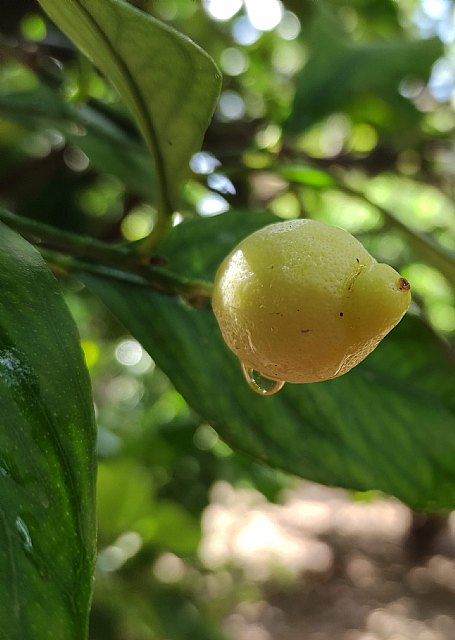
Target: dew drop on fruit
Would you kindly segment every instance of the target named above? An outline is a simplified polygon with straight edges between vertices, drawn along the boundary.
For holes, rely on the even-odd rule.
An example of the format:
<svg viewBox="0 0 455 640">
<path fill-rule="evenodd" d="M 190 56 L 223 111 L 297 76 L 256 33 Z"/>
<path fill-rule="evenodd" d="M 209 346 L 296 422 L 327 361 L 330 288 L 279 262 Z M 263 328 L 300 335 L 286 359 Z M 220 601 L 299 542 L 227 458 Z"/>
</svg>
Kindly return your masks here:
<svg viewBox="0 0 455 640">
<path fill-rule="evenodd" d="M 241 365 L 244 376 L 250 388 L 260 395 L 265 396 L 270 396 L 280 391 L 286 382 L 279 380 L 271 379 L 265 376 L 256 370 L 242 363 Z"/>
</svg>

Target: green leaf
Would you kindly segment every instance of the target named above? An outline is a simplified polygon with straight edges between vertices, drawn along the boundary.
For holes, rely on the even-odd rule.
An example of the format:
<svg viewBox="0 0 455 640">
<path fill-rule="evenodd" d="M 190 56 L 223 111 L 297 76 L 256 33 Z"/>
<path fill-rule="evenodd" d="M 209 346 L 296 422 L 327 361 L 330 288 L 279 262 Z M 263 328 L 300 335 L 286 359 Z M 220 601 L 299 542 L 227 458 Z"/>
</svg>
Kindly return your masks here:
<svg viewBox="0 0 455 640">
<path fill-rule="evenodd" d="M 204 133 L 211 119 L 220 88 L 220 74 L 212 59 L 190 39 L 121 0 L 39 0 L 41 5 L 55 22 L 100 69 L 112 82 L 129 108 L 154 156 L 156 172 L 161 191 L 161 203 L 165 211 L 170 212 L 175 208 L 179 189 L 188 172 L 188 164 L 191 157 L 200 147 Z"/>
<path fill-rule="evenodd" d="M 67 141 L 79 147 L 89 158 L 92 166 L 101 172 L 113 175 L 121 179 L 128 189 L 134 193 L 149 199 L 153 198 L 155 192 L 154 177 L 145 145 L 128 135 L 105 115 L 91 106 L 74 104 L 65 101 L 61 95 L 42 85 L 31 90 L 14 94 L 0 95 L 0 116 L 20 124 L 31 130 L 55 129 L 62 133 Z"/>
<path fill-rule="evenodd" d="M 455 507 L 455 388 L 454 363 L 443 344 L 418 318 L 408 315 L 366 361 L 341 378 L 322 383 L 303 385 L 286 385 L 279 394 L 266 398 L 258 396 L 246 386 L 237 360 L 226 347 L 209 306 L 194 309 L 177 297 L 163 295 L 142 286 L 90 275 L 83 275 L 83 280 L 106 304 L 148 351 L 192 407 L 233 447 L 270 464 L 314 481 L 360 490 L 377 489 L 396 496 L 416 509 L 451 509 Z M 272 220 L 270 215 L 231 212 L 210 220 L 194 221 L 176 227 L 160 248 L 174 269 L 184 268 L 187 277 L 212 277 L 224 254 L 246 234 Z"/>
<path fill-rule="evenodd" d="M 189 555 L 196 552 L 200 539 L 199 521 L 178 503 L 161 498 L 157 500 L 154 495 L 152 479 L 148 472 L 133 461 L 124 459 L 113 463 L 100 465 L 98 476 L 98 493 L 97 512 L 100 525 L 99 538 L 101 544 L 113 543 L 115 539 L 126 531 L 135 531 L 139 533 L 144 543 L 170 550 L 178 554 Z"/>
<path fill-rule="evenodd" d="M 399 94 L 399 83 L 406 78 L 424 80 L 428 78 L 432 65 L 443 52 L 441 41 L 437 38 L 409 41 L 401 39 L 353 44 L 349 35 L 343 32 L 331 9 L 324 8 L 323 3 L 318 4 L 317 16 L 311 26 L 309 45 L 312 52 L 297 80 L 297 88 L 291 115 L 285 126 L 285 134 L 290 135 L 303 132 L 328 115 L 340 111 L 352 111 L 361 121 L 370 120 L 375 124 L 381 124 L 399 134 L 409 134 L 411 123 L 420 117 L 414 105 Z"/>
<path fill-rule="evenodd" d="M 310 166 L 291 164 L 293 165 L 280 165 L 276 167 L 276 170 L 279 175 L 292 183 L 308 186 L 319 189 L 326 189 L 334 186 L 335 182 L 330 174 L 320 169 Z"/>
<path fill-rule="evenodd" d="M 99 522 L 99 539 L 101 544 L 112 543 L 116 537 L 129 530 L 135 530 L 136 523 L 146 515 L 153 514 L 154 506 L 154 500 L 153 489 L 150 477 L 146 470 L 135 465 L 133 460 L 121 460 L 110 464 L 100 464 L 98 469 L 97 496 L 97 511 Z"/>
<path fill-rule="evenodd" d="M 95 431 L 90 386 L 75 327 L 55 282 L 38 252 L 13 231 L 0 223 L 0 426 L 0 638 L 8 640 L 83 640 L 86 636 L 88 613 L 91 595 L 95 540 L 94 491 L 95 479 Z"/>
</svg>

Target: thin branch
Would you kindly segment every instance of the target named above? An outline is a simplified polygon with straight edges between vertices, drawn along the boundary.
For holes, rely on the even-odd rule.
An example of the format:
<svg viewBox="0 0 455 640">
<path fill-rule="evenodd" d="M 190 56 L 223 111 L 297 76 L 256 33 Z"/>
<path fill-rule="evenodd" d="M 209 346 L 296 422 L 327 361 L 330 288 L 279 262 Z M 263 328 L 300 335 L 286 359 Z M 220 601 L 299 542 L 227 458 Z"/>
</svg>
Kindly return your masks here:
<svg viewBox="0 0 455 640">
<path fill-rule="evenodd" d="M 54 250 L 82 258 L 89 258 L 99 262 L 105 262 L 112 265 L 121 266 L 131 264 L 136 260 L 129 253 L 126 245 L 111 245 L 87 236 L 83 236 L 62 230 L 47 224 L 15 214 L 0 207 L 0 220 L 4 222 L 9 226 L 20 233 L 25 237 L 35 243 L 42 243 Z"/>
<path fill-rule="evenodd" d="M 163 293 L 182 296 L 194 305 L 202 304 L 211 298 L 212 283 L 201 280 L 195 280 L 178 275 L 165 268 L 148 264 L 138 256 L 131 253 L 131 247 L 125 244 L 111 245 L 89 237 L 63 231 L 36 221 L 22 217 L 0 208 L 0 219 L 28 239 L 35 243 L 45 259 L 50 263 L 69 272 L 88 271 L 107 277 L 126 280 L 132 283 L 151 287 Z"/>
</svg>

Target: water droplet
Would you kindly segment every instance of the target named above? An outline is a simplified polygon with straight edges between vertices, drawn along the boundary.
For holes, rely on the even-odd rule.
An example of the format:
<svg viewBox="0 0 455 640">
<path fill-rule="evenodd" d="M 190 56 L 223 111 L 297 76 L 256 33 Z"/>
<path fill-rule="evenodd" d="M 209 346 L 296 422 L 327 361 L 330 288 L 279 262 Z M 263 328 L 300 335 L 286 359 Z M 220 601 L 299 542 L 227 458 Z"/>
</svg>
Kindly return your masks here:
<svg viewBox="0 0 455 640">
<path fill-rule="evenodd" d="M 267 396 L 272 395 L 280 391 L 283 387 L 285 383 L 284 381 L 268 378 L 256 370 L 242 363 L 241 365 L 244 376 L 250 388 L 260 395 Z"/>
<path fill-rule="evenodd" d="M 31 551 L 33 547 L 31 537 L 28 528 L 23 520 L 18 516 L 15 522 L 16 528 L 20 535 L 22 539 L 25 551 Z"/>
<path fill-rule="evenodd" d="M 27 381 L 32 373 L 31 369 L 24 362 L 19 351 L 13 347 L 9 349 L 0 350 L 0 378 L 7 386 L 12 387 L 20 385 Z"/>
</svg>

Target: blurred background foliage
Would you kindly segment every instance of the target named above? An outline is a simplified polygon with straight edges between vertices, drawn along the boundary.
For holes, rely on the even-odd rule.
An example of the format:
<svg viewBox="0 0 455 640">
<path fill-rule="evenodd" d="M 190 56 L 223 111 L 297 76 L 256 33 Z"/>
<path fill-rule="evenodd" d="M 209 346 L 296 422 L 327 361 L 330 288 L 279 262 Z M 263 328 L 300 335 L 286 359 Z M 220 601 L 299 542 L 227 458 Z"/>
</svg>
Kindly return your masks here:
<svg viewBox="0 0 455 640">
<path fill-rule="evenodd" d="M 392 263 L 412 282 L 415 299 L 435 330 L 453 346 L 455 337 L 455 232 L 454 191 L 455 9 L 451 0 L 331 0 L 136 0 L 131 3 L 191 37 L 213 57 L 224 74 L 222 94 L 202 152 L 193 156 L 191 177 L 184 190 L 174 224 L 189 218 L 214 216 L 235 208 L 268 210 L 284 219 L 304 216 L 339 225 L 356 234 L 377 259 Z M 68 304 L 77 322 L 93 383 L 99 430 L 99 550 L 91 640 L 115 640 L 244 638 L 238 621 L 223 629 L 222 620 L 239 605 L 261 602 L 261 584 L 272 577 L 284 586 L 293 582 L 295 556 L 283 554 L 280 560 L 261 555 L 254 571 L 243 558 L 207 538 L 216 520 L 219 532 L 229 523 L 229 510 L 213 510 L 214 503 L 238 504 L 242 495 L 248 510 L 265 501 L 280 502 L 300 485 L 295 480 L 234 453 L 209 425 L 200 421 L 144 350 L 77 280 L 60 273 Z M 0 204 L 24 216 L 106 240 L 138 240 L 150 232 L 155 221 L 153 172 L 144 145 L 112 88 L 30 0 L 3 0 L 0 40 Z M 453 627 L 447 627 L 431 638 L 453 638 Z M 314 552 L 322 564 L 312 571 L 327 571 L 323 553 Z M 250 539 L 237 548 L 255 551 Z M 274 544 L 285 548 L 289 541 L 276 537 Z M 269 569 L 261 574 L 257 567 L 269 563 Z M 352 499 L 371 500 L 369 493 Z"/>
</svg>

